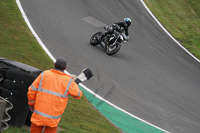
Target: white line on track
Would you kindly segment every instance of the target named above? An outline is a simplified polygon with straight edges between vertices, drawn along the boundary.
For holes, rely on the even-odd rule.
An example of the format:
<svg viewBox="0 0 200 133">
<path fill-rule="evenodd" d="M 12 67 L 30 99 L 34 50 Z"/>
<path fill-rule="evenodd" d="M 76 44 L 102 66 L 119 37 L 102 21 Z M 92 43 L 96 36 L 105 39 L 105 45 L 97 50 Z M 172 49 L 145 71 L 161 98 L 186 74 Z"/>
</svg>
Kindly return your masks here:
<svg viewBox="0 0 200 133">
<path fill-rule="evenodd" d="M 158 129 L 167 133 L 171 133 L 161 128 L 146 121 L 126 111 L 110 102 L 106 100 L 97 94 L 92 91 L 88 88 L 82 84 L 78 84 L 82 87 L 87 91 L 95 96 L 99 99 L 110 105 L 119 110 L 127 114 L 132 117 L 137 119 L 141 121 Z M 34 35 L 38 42 L 42 47 L 51 59 L 55 62 L 55 58 L 53 56 L 49 51 L 41 40 L 32 27 L 23 9 L 21 5 L 20 0 L 16 0 L 17 5 L 20 10 L 25 21 L 32 33 Z M 86 20 L 85 21 L 90 23 L 90 22 L 94 20 L 91 18 L 86 18 L 82 20 Z M 149 10 L 144 3 L 143 0 L 141 0 L 141 1 L 147 10 Z M 102 28 L 103 23 L 98 23 Z M 66 71 L 67 75 L 68 74 L 70 73 Z M 171 36 L 170 33 L 169 35 Z M 175 41 L 177 42 L 176 39 Z M 98 22 L 100 22 L 99 20 Z"/>
</svg>

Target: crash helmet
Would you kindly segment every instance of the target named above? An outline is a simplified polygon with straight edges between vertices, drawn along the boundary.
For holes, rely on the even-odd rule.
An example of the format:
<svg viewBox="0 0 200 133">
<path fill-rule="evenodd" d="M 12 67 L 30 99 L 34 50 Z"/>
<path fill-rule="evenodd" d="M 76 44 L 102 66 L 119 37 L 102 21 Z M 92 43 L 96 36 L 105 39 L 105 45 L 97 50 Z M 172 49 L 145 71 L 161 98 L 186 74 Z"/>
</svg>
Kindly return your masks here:
<svg viewBox="0 0 200 133">
<path fill-rule="evenodd" d="M 131 19 L 129 18 L 124 18 L 124 22 L 127 27 L 129 27 L 131 24 Z"/>
</svg>

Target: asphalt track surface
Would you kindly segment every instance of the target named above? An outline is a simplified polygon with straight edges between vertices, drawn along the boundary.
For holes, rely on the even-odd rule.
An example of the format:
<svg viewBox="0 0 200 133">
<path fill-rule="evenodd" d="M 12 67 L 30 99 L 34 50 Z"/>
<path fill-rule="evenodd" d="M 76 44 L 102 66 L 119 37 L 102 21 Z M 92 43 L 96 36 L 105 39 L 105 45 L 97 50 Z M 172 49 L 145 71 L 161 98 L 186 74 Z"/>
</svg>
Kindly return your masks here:
<svg viewBox="0 0 200 133">
<path fill-rule="evenodd" d="M 85 83 L 86 86 L 107 100 L 125 110 L 161 128 L 173 133 L 199 133 L 200 129 L 200 63 L 193 58 L 178 45 L 166 34 L 149 14 L 139 0 L 50 0 L 20 0 L 23 8 L 32 26 L 43 42 L 54 57 L 64 56 L 68 61 L 68 72 L 78 74 L 83 68 L 88 67 L 92 69 L 94 76 L 91 80 Z M 84 19 L 89 17 L 93 18 L 107 25 L 111 25 L 113 22 L 117 22 L 125 17 L 130 17 L 133 23 L 129 29 L 130 39 L 128 43 L 122 45 L 121 49 L 116 55 L 110 56 L 106 55 L 104 51 L 98 46 L 94 47 L 89 44 L 90 37 L 97 31 L 103 31 L 103 28 L 85 21 Z"/>
</svg>

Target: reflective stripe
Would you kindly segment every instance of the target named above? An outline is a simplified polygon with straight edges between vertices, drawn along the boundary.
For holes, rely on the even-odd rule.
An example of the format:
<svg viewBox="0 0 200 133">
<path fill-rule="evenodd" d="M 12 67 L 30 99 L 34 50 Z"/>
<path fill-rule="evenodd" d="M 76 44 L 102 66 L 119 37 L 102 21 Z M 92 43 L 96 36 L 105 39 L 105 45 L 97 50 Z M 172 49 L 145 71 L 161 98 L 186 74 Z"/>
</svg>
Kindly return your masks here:
<svg viewBox="0 0 200 133">
<path fill-rule="evenodd" d="M 34 103 L 36 101 L 27 101 L 30 103 Z"/>
<path fill-rule="evenodd" d="M 80 89 L 79 92 L 77 96 L 75 97 L 79 97 L 81 93 Z"/>
<path fill-rule="evenodd" d="M 55 96 L 62 97 L 64 95 L 61 94 L 50 90 L 44 89 L 40 88 L 42 89 L 38 89 L 38 91 L 44 92 Z"/>
<path fill-rule="evenodd" d="M 64 98 L 68 97 L 67 93 L 72 82 L 73 81 L 72 78 L 71 78 L 67 86 L 66 90 L 62 96 Z"/>
<path fill-rule="evenodd" d="M 37 88 L 42 88 L 42 81 L 44 72 L 42 72 L 41 79 L 40 80 L 39 87 Z"/>
<path fill-rule="evenodd" d="M 44 117 L 46 117 L 52 119 L 57 119 L 61 117 L 63 115 L 55 116 L 49 115 L 36 110 L 34 110 L 35 113 Z"/>
<path fill-rule="evenodd" d="M 31 86 L 32 90 L 37 91 L 38 89 L 39 88 L 35 88 L 32 84 Z"/>
</svg>

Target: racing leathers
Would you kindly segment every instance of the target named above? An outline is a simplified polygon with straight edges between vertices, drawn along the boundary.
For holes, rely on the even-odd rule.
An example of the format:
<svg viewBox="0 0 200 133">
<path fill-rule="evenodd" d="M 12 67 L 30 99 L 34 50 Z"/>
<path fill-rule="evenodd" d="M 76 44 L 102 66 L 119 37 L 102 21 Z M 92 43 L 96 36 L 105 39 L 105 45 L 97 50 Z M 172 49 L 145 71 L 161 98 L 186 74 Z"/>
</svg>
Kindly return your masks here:
<svg viewBox="0 0 200 133">
<path fill-rule="evenodd" d="M 128 42 L 129 36 L 128 30 L 129 24 L 128 26 L 125 22 L 119 21 L 121 22 L 113 23 L 111 27 L 107 26 L 105 28 L 106 32 L 102 35 L 102 39 L 109 34 L 111 34 L 115 31 L 113 30 L 117 30 L 119 29 L 115 26 L 118 25 L 120 30 L 120 31 L 124 31 L 127 38 L 126 39 Z"/>
</svg>

